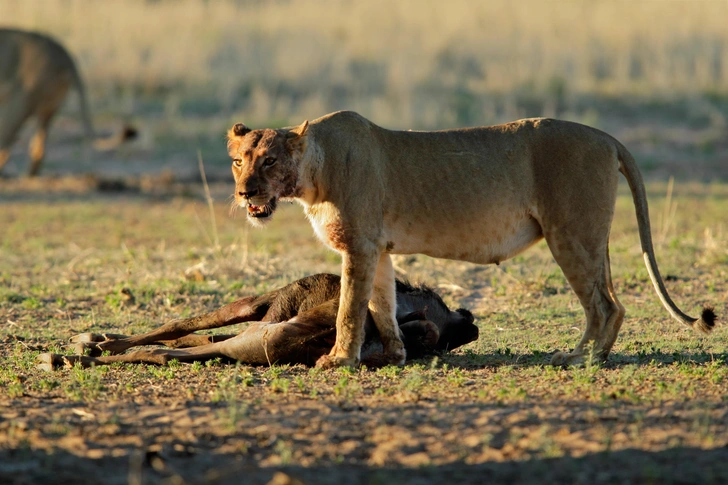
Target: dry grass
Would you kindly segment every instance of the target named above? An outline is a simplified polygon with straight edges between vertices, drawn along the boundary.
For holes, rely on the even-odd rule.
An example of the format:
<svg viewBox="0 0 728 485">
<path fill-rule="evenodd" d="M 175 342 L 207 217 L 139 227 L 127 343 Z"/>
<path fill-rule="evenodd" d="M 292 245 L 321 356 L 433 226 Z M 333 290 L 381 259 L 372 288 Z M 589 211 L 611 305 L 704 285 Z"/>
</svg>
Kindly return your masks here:
<svg viewBox="0 0 728 485">
<path fill-rule="evenodd" d="M 52 133 L 46 167 L 49 172 L 142 173 L 166 169 L 183 178 L 198 175 L 197 154 L 201 149 L 209 175 L 228 174 L 222 134 L 236 121 L 256 127 L 292 125 L 340 109 L 352 109 L 388 128 L 435 129 L 492 124 L 529 116 L 552 116 L 582 122 L 605 130 L 626 144 L 649 177 L 707 180 L 728 177 L 726 130 L 728 113 L 728 32 L 724 27 L 728 4 L 720 1 L 605 2 L 487 2 L 414 0 L 357 2 L 322 0 L 242 2 L 189 0 L 163 1 L 88 2 L 77 0 L 9 0 L 0 4 L 0 24 L 45 31 L 59 38 L 77 58 L 87 83 L 100 128 L 130 117 L 140 129 L 142 139 L 119 154 L 103 154 L 81 164 L 80 146 L 67 141 L 80 132 L 76 103 L 70 101 Z M 4 173 L 13 175 L 25 169 L 19 145 Z"/>
<path fill-rule="evenodd" d="M 11 0 L 0 6 L 2 23 L 45 31 L 57 36 L 75 53 L 96 92 L 125 92 L 127 103 L 151 93 L 172 94 L 160 108 L 171 114 L 191 108 L 222 109 L 230 115 L 242 114 L 255 121 L 298 119 L 346 107 L 360 111 L 384 124 L 399 127 L 432 127 L 541 114 L 575 107 L 575 98 L 584 95 L 659 97 L 690 97 L 728 94 L 728 34 L 725 28 L 728 4 L 718 1 L 684 2 L 471 2 L 463 0 L 448 2 L 405 0 L 394 3 L 383 0 L 364 2 L 326 1 L 204 2 L 199 0 L 102 2 L 30 0 Z M 525 106 L 523 97 L 539 99 L 538 108 Z M 504 97 L 504 102 L 479 98 Z M 470 105 L 483 108 L 472 114 Z"/>
</svg>

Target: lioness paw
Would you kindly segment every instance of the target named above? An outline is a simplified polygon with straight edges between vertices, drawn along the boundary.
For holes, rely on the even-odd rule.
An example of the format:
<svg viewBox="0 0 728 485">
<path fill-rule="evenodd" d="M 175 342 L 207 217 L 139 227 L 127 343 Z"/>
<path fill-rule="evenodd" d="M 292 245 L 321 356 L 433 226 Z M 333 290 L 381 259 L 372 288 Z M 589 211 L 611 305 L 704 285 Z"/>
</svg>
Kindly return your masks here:
<svg viewBox="0 0 728 485">
<path fill-rule="evenodd" d="M 396 349 L 391 349 L 384 353 L 384 357 L 388 365 L 402 366 L 405 364 L 406 356 L 406 352 L 403 343 L 400 348 Z"/>
<path fill-rule="evenodd" d="M 320 357 L 316 363 L 316 367 L 323 369 L 328 369 L 344 367 L 355 367 L 359 364 L 358 359 L 354 358 L 351 358 L 335 356 L 328 354 Z"/>
<path fill-rule="evenodd" d="M 560 366 L 564 367 L 573 366 L 584 366 L 589 358 L 588 354 L 573 352 L 574 353 L 556 352 L 552 357 L 550 362 L 552 366 Z M 597 364 L 605 362 L 607 356 L 597 355 L 592 356 L 592 363 Z"/>
<path fill-rule="evenodd" d="M 550 364 L 553 366 L 564 366 L 568 365 L 568 359 L 570 355 L 569 353 L 558 351 L 551 357 Z"/>
</svg>

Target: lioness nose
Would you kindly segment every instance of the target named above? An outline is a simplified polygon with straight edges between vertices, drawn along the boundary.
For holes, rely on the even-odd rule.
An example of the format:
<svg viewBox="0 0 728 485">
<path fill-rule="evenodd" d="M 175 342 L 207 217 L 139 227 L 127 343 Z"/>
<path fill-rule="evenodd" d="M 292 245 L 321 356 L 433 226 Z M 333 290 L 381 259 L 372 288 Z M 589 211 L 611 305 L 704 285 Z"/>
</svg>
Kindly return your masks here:
<svg viewBox="0 0 728 485">
<path fill-rule="evenodd" d="M 256 189 L 252 189 L 248 191 L 239 191 L 238 194 L 241 197 L 248 199 L 257 195 L 259 191 Z"/>
</svg>

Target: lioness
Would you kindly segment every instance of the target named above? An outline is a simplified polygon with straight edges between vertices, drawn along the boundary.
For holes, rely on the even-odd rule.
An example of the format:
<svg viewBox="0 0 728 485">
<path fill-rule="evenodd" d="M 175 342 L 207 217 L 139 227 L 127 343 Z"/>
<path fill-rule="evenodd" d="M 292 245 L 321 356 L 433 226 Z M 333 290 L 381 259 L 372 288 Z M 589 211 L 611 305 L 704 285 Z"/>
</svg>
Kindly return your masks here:
<svg viewBox="0 0 728 485">
<path fill-rule="evenodd" d="M 319 357 L 329 352 L 334 344 L 340 289 L 340 277 L 332 274 L 318 274 L 305 277 L 290 284 L 262 295 L 247 297 L 209 313 L 190 318 L 173 320 L 148 333 L 129 337 L 115 334 L 80 334 L 70 340 L 78 345 L 81 355 L 68 356 L 47 353 L 37 356 L 40 369 L 49 370 L 78 363 L 84 366 L 109 364 L 116 362 L 165 364 L 172 359 L 188 362 L 224 357 L 248 364 L 298 364 L 313 365 Z M 415 286 L 399 279 L 396 284 L 397 322 L 403 334 L 408 357 L 417 358 L 438 351 L 451 350 L 478 338 L 478 329 L 470 312 L 464 309 L 450 310 L 435 291 L 423 285 Z M 367 318 L 363 362 L 375 366 L 381 363 L 378 335 L 370 318 Z M 238 335 L 203 335 L 191 333 L 198 330 L 221 327 L 248 321 L 254 322 Z M 117 354 L 129 348 L 148 344 L 160 344 L 180 350 L 160 349 L 144 350 L 118 355 L 100 356 L 102 350 Z M 85 349 L 91 349 L 94 355 L 83 355 Z"/>
<path fill-rule="evenodd" d="M 13 29 L 0 29 L 0 172 L 10 156 L 10 148 L 24 122 L 34 116 L 38 124 L 37 130 L 30 143 L 29 149 L 31 161 L 29 175 L 34 176 L 39 173 L 45 153 L 45 144 L 51 120 L 61 105 L 70 87 L 74 87 L 79 93 L 81 111 L 85 134 L 88 139 L 95 139 L 95 135 L 87 103 L 84 86 L 74 62 L 68 52 L 56 41 L 42 34 Z M 122 131 L 109 137 L 96 139 L 93 146 L 101 150 L 112 149 L 120 143 L 136 137 L 136 129 L 126 125 Z"/>
<path fill-rule="evenodd" d="M 553 255 L 579 299 L 586 314 L 586 331 L 572 353 L 557 352 L 550 361 L 557 366 L 581 361 L 591 341 L 595 358 L 606 359 L 614 343 L 626 312 L 614 293 L 610 272 L 608 242 L 620 171 L 626 178 L 633 194 L 644 260 L 660 300 L 674 319 L 706 333 L 714 327 L 715 314 L 707 307 L 698 320 L 683 313 L 671 300 L 660 277 L 652 245 L 648 209 L 643 181 L 632 156 L 620 142 L 599 130 L 575 123 L 550 119 L 526 119 L 495 126 L 430 132 L 392 131 L 379 127 L 356 113 L 341 111 L 292 128 L 252 130 L 239 122 L 228 133 L 228 151 L 232 158 L 236 203 L 246 208 L 249 221 L 258 225 L 271 219 L 279 199 L 293 198 L 301 203 L 319 239 L 341 254 L 343 279 L 335 345 L 330 354 L 321 357 L 317 364 L 322 367 L 354 365 L 359 361 L 363 323 L 368 305 L 392 363 L 403 363 L 405 355 L 395 322 L 394 274 L 390 254 L 422 253 L 435 257 L 486 264 L 503 262 L 545 238 Z"/>
</svg>

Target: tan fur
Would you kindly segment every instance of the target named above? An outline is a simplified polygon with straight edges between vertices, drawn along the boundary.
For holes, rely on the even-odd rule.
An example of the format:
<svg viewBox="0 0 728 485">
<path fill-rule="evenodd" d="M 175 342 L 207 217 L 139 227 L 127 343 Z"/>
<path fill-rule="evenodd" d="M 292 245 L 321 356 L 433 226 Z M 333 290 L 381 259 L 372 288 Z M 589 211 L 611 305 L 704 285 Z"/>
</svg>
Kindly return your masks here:
<svg viewBox="0 0 728 485">
<path fill-rule="evenodd" d="M 11 146 L 25 121 L 33 117 L 37 118 L 38 127 L 29 147 L 31 162 L 29 172 L 30 176 L 38 175 L 45 153 L 45 144 L 50 123 L 65 98 L 70 87 L 78 89 L 85 135 L 89 140 L 95 137 L 86 99 L 85 89 L 72 59 L 66 50 L 54 40 L 44 35 L 13 29 L 0 29 L 0 172 L 8 160 Z M 124 141 L 135 137 L 136 129 L 127 126 L 118 133 L 95 141 L 95 149 L 106 150 L 114 148 Z"/>
<path fill-rule="evenodd" d="M 404 357 L 394 321 L 394 276 L 389 253 L 408 254 L 417 253 L 484 264 L 498 263 L 523 251 L 544 237 L 584 308 L 587 321 L 585 335 L 571 354 L 558 352 L 551 361 L 556 364 L 579 362 L 591 346 L 595 358 L 606 358 L 615 341 L 625 313 L 614 292 L 609 268 L 608 241 L 615 205 L 619 171 L 628 179 L 635 202 L 643 251 L 657 291 L 666 307 L 677 320 L 706 332 L 713 326 L 714 314 L 706 309 L 701 320 L 686 316 L 670 301 L 656 267 L 652 246 L 644 185 L 632 157 L 617 140 L 598 130 L 575 123 L 548 119 L 527 119 L 496 126 L 433 132 L 386 131 L 353 112 L 337 112 L 292 129 L 251 130 L 239 123 L 228 135 L 228 149 L 233 160 L 237 204 L 275 207 L 278 198 L 293 198 L 301 203 L 319 239 L 342 254 L 342 289 L 337 324 L 337 341 L 330 355 L 322 357 L 321 367 L 357 364 L 367 303 L 392 362 L 401 363 Z M 273 157 L 277 162 L 265 168 L 261 161 Z M 249 219 L 262 222 L 249 210 Z"/>
</svg>

